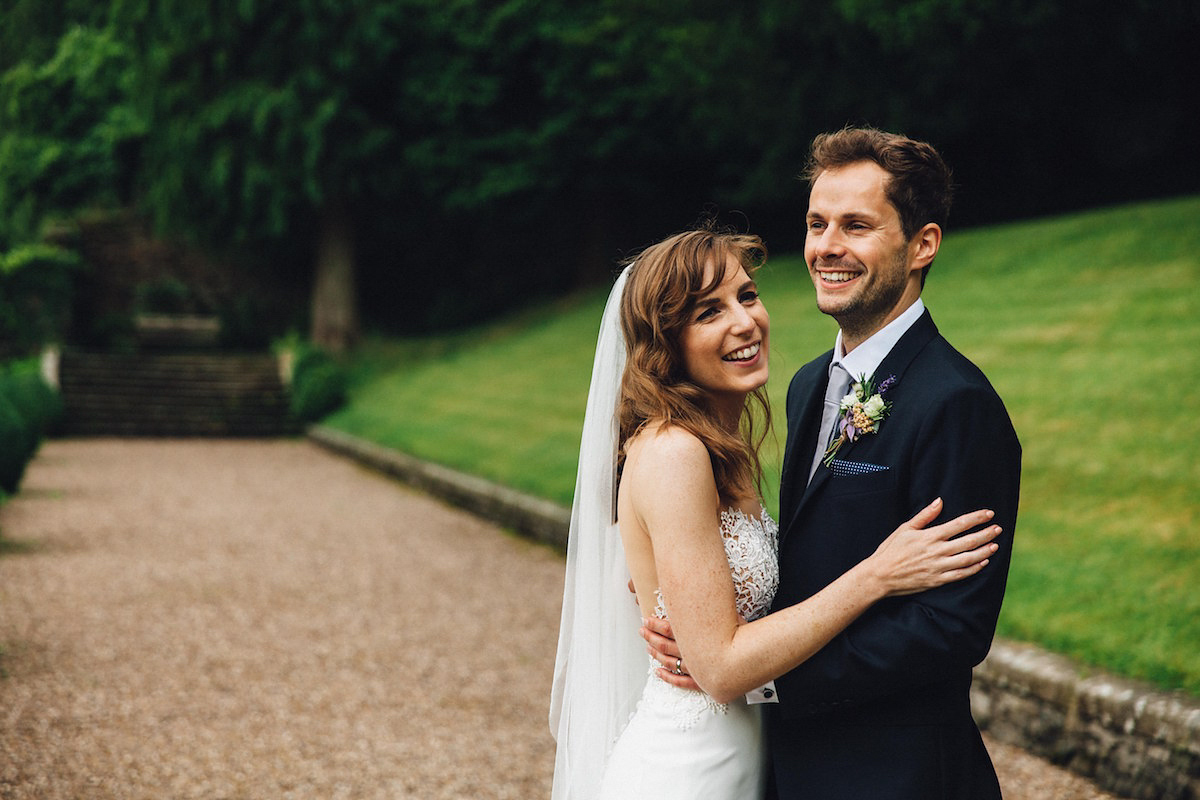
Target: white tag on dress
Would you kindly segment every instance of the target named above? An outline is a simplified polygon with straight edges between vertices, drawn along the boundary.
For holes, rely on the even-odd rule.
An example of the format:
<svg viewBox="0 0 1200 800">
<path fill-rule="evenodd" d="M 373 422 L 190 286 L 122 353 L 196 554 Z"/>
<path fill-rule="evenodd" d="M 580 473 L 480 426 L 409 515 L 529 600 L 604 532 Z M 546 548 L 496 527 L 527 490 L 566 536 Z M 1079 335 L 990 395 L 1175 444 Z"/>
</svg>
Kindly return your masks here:
<svg viewBox="0 0 1200 800">
<path fill-rule="evenodd" d="M 745 696 L 748 704 L 777 703 L 779 702 L 777 691 L 773 680 L 767 684 L 761 687 L 748 692 Z"/>
</svg>

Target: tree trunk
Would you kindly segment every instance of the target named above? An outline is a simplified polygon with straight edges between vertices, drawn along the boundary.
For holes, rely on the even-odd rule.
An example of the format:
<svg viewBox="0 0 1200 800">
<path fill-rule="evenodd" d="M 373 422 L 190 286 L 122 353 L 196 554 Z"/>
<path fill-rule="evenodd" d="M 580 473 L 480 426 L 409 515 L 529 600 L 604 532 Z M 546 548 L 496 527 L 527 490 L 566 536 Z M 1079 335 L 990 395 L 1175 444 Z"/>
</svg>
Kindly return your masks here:
<svg viewBox="0 0 1200 800">
<path fill-rule="evenodd" d="M 327 209 L 321 221 L 320 235 L 317 248 L 311 307 L 311 339 L 314 344 L 333 353 L 342 353 L 356 343 L 360 333 L 360 324 L 358 310 L 353 229 L 348 213 L 341 206 Z"/>
</svg>

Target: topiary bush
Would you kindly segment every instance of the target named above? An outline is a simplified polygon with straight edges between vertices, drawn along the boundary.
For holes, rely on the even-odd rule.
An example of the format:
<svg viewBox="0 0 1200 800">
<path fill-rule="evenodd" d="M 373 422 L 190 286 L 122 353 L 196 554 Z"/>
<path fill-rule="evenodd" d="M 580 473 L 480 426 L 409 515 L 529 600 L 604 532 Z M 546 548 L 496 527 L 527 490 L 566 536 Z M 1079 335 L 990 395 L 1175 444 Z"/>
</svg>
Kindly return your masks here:
<svg viewBox="0 0 1200 800">
<path fill-rule="evenodd" d="M 7 397 L 5 392 L 0 389 L 0 492 L 11 495 L 16 493 L 29 460 L 28 456 L 30 433 L 30 427 L 11 401 Z"/>
<path fill-rule="evenodd" d="M 344 367 L 328 353 L 308 343 L 297 343 L 290 346 L 293 354 L 290 403 L 291 411 L 298 421 L 305 423 L 313 422 L 333 412 L 345 403 L 349 377 Z"/>
<path fill-rule="evenodd" d="M 38 363 L 33 360 L 24 360 L 10 365 L 2 379 L 9 399 L 34 430 L 38 441 L 55 432 L 63 414 L 63 405 L 60 393 L 49 385 L 41 374 Z"/>
<path fill-rule="evenodd" d="M 46 383 L 39 372 L 35 361 L 21 361 L 0 369 L 0 490 L 7 494 L 16 494 L 27 465 L 32 460 L 45 436 L 55 428 L 62 415 L 62 403 L 58 392 Z"/>
</svg>

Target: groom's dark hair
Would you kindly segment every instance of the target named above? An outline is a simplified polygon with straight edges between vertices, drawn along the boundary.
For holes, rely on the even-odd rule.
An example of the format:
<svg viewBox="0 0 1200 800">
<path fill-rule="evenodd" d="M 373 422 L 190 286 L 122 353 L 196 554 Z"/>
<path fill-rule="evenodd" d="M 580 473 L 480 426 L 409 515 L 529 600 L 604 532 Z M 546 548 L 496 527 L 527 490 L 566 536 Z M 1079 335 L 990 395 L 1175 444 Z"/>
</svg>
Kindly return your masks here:
<svg viewBox="0 0 1200 800">
<path fill-rule="evenodd" d="M 945 229 L 951 206 L 953 191 L 951 172 L 935 148 L 930 144 L 872 128 L 846 128 L 836 132 L 821 134 L 814 139 L 803 177 L 810 186 L 823 171 L 862 161 L 873 161 L 892 176 L 885 190 L 889 202 L 897 209 L 905 239 L 911 239 L 926 223 L 933 222 Z"/>
</svg>

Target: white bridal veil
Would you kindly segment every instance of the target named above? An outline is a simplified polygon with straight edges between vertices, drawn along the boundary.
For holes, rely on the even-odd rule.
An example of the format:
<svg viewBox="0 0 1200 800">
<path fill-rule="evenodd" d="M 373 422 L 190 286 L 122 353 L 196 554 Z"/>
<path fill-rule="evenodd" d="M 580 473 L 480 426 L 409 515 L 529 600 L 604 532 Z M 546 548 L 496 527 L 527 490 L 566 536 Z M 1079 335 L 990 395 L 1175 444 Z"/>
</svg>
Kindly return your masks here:
<svg viewBox="0 0 1200 800">
<path fill-rule="evenodd" d="M 615 519 L 616 465 L 618 434 L 616 407 L 626 355 L 619 317 L 621 298 L 630 267 L 619 275 L 609 295 L 600 329 L 585 416 L 568 543 L 563 606 L 549 717 L 550 727 L 557 744 L 552 800 L 580 800 L 597 796 L 607 758 L 617 738 L 632 713 L 648 671 L 644 640 L 639 637 L 640 612 L 627 586 L 629 576 Z"/>
</svg>

